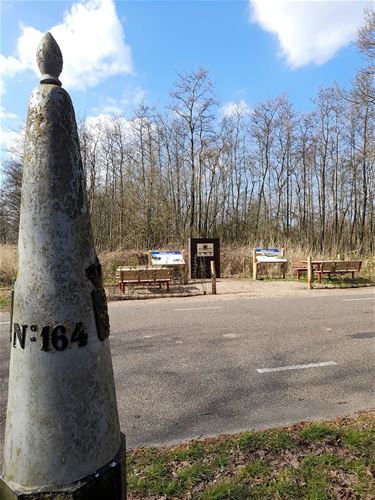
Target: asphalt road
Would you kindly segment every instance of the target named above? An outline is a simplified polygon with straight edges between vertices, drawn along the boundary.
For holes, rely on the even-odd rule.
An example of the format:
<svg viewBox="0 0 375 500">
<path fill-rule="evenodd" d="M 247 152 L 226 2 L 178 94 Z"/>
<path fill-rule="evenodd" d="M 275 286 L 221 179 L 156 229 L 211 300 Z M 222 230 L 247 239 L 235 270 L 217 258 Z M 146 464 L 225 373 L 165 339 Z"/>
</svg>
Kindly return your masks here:
<svg viewBox="0 0 375 500">
<path fill-rule="evenodd" d="M 187 439 L 290 424 L 299 421 L 329 418 L 375 407 L 375 295 L 372 289 L 313 291 L 308 296 L 256 298 L 252 297 L 220 296 L 116 302 L 110 303 L 111 343 L 121 427 L 126 434 L 128 448 L 181 441 Z M 0 449 L 2 444 L 6 406 L 7 379 L 10 347 L 8 317 L 2 313 L 0 322 Z"/>
</svg>

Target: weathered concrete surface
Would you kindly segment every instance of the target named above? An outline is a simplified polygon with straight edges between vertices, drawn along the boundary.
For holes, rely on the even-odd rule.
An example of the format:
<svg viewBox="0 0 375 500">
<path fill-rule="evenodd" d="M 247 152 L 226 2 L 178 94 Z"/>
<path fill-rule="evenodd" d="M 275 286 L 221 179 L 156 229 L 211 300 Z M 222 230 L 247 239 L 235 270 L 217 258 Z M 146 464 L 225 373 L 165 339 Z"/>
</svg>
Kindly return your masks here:
<svg viewBox="0 0 375 500">
<path fill-rule="evenodd" d="M 107 464 L 99 470 L 80 480 L 52 491 L 47 489 L 34 492 L 15 491 L 10 489 L 5 482 L 0 480 L 0 500 L 102 500 L 106 499 L 117 500 L 124 498 L 125 484 L 124 464 L 125 442 L 125 437 L 123 436 L 122 445 L 116 456 Z"/>
<path fill-rule="evenodd" d="M 86 199 L 85 184 L 74 112 L 70 97 L 59 85 L 42 83 L 33 93 L 30 100 L 26 132 L 19 243 L 19 274 L 15 285 L 13 317 L 13 343 L 11 350 L 8 402 L 4 451 L 3 478 L 11 489 L 26 492 L 69 484 L 93 473 L 113 459 L 120 447 L 120 435 L 109 341 L 109 325 L 106 302 L 101 280 L 101 270 L 93 245 Z"/>
<path fill-rule="evenodd" d="M 61 86 L 61 82 L 58 78 L 62 71 L 63 65 L 63 57 L 60 48 L 50 33 L 46 33 L 41 40 L 37 49 L 36 59 L 37 61 L 38 67 L 42 75 L 40 82 L 43 83 L 52 83 Z"/>
</svg>

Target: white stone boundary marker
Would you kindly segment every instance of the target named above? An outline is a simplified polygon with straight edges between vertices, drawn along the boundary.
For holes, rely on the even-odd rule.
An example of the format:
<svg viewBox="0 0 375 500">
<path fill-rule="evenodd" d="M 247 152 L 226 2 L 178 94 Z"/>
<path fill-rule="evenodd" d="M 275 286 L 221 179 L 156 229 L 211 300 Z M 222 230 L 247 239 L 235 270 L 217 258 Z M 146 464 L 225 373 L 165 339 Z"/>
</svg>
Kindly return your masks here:
<svg viewBox="0 0 375 500">
<path fill-rule="evenodd" d="M 30 100 L 26 130 L 19 239 L 19 274 L 15 284 L 11 334 L 11 354 L 3 465 L 0 477 L 0 499 L 116 500 L 126 499 L 124 460 L 125 445 L 120 433 L 109 339 L 109 321 L 100 265 L 93 244 L 86 195 L 86 190 L 74 111 L 71 99 L 58 80 L 63 64 L 60 48 L 48 32 L 43 37 L 37 50 L 37 61 L 42 74 L 41 85 L 34 90 Z"/>
</svg>

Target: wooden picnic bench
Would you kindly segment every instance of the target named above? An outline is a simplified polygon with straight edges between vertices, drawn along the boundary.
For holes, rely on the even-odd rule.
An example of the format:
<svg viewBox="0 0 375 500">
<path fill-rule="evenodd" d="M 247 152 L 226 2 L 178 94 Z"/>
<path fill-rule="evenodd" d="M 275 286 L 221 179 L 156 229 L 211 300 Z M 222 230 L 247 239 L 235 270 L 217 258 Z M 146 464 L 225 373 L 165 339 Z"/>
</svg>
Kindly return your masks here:
<svg viewBox="0 0 375 500">
<path fill-rule="evenodd" d="M 328 275 L 328 279 L 331 279 L 331 275 L 338 274 L 351 274 L 353 280 L 356 272 L 360 272 L 362 261 L 351 261 L 329 260 L 312 260 L 311 263 L 313 269 L 313 273 L 316 273 L 318 278 L 318 282 L 320 285 L 322 275 Z M 297 273 L 297 279 L 300 279 L 302 273 L 307 272 L 307 261 L 292 262 L 292 271 Z"/>
<path fill-rule="evenodd" d="M 162 284 L 166 284 L 167 292 L 169 292 L 169 285 L 171 280 L 169 269 L 157 268 L 153 269 L 149 268 L 134 268 L 120 267 L 116 269 L 116 279 L 122 292 L 125 293 L 125 289 L 126 285 L 131 286 L 150 286 L 157 283 L 161 289 Z"/>
<path fill-rule="evenodd" d="M 331 275 L 340 274 L 351 274 L 353 280 L 355 273 L 360 271 L 361 267 L 362 261 L 321 261 L 316 263 L 316 270 L 314 267 L 314 271 L 318 277 L 318 283 L 321 284 L 321 278 L 324 274 L 328 275 L 328 279 L 331 279 Z M 313 266 L 315 261 L 312 262 Z"/>
<path fill-rule="evenodd" d="M 297 275 L 297 277 L 298 281 L 301 277 L 302 273 L 307 273 L 308 270 L 306 261 L 299 261 L 295 262 L 292 262 L 291 266 L 292 268 L 292 273 L 296 273 Z"/>
</svg>

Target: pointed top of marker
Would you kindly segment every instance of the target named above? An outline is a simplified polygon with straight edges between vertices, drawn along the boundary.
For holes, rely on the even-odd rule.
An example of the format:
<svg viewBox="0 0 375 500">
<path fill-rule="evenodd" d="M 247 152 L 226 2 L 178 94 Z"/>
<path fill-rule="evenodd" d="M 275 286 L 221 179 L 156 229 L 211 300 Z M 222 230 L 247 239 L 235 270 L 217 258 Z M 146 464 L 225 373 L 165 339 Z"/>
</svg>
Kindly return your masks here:
<svg viewBox="0 0 375 500">
<path fill-rule="evenodd" d="M 63 57 L 59 46 L 51 34 L 52 33 L 47 32 L 43 36 L 38 46 L 36 54 L 36 58 L 39 69 L 42 74 L 42 77 L 39 83 L 47 83 L 61 86 L 61 83 L 58 77 L 61 73 L 63 66 Z"/>
</svg>

